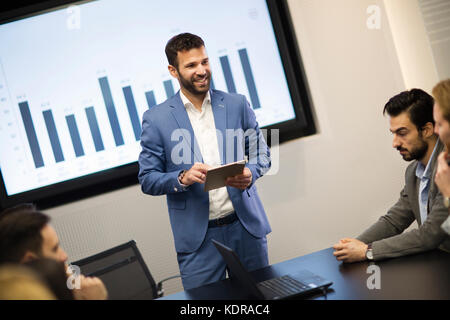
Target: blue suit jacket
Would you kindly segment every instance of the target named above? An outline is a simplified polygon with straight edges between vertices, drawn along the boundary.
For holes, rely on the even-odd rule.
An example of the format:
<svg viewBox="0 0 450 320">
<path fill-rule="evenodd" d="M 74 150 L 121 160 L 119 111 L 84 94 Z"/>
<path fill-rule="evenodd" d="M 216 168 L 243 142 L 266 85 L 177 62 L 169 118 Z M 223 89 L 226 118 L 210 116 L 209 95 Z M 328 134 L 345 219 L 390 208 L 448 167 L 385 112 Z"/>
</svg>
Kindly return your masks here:
<svg viewBox="0 0 450 320">
<path fill-rule="evenodd" d="M 202 184 L 195 183 L 185 189 L 178 183 L 178 176 L 181 171 L 190 169 L 195 162 L 203 162 L 188 115 L 178 92 L 175 96 L 145 112 L 143 118 L 141 142 L 142 150 L 139 157 L 139 180 L 144 193 L 152 195 L 167 195 L 167 202 L 172 230 L 174 236 L 176 252 L 192 252 L 197 250 L 201 245 L 208 227 L 209 213 L 209 197 Z M 239 219 L 248 232 L 259 238 L 269 233 L 271 229 L 261 202 L 258 196 L 254 182 L 270 168 L 270 153 L 263 136 L 260 131 L 253 111 L 243 95 L 231 94 L 215 90 L 210 90 L 212 107 L 217 134 L 218 143 L 223 164 L 244 159 L 244 150 L 249 157 L 246 166 L 252 171 L 252 184 L 245 190 L 227 187 L 228 193 Z M 241 129 L 250 133 L 241 138 L 241 143 L 226 144 L 225 139 L 231 131 L 226 129 Z M 180 157 L 190 160 L 180 163 Z"/>
</svg>

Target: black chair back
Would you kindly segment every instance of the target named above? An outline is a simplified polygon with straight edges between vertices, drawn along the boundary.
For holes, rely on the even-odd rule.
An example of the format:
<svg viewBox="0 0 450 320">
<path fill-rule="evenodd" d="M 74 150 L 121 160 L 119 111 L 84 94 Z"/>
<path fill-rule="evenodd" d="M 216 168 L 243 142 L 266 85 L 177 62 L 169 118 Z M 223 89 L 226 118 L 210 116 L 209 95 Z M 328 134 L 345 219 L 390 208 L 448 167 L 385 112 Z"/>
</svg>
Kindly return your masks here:
<svg viewBox="0 0 450 320">
<path fill-rule="evenodd" d="M 86 258 L 73 262 L 72 264 L 80 267 L 82 275 L 99 277 L 104 283 L 108 291 L 108 298 L 112 300 L 143 300 L 154 299 L 158 297 L 156 284 L 138 249 L 134 240 L 132 240 L 126 243 Z"/>
</svg>

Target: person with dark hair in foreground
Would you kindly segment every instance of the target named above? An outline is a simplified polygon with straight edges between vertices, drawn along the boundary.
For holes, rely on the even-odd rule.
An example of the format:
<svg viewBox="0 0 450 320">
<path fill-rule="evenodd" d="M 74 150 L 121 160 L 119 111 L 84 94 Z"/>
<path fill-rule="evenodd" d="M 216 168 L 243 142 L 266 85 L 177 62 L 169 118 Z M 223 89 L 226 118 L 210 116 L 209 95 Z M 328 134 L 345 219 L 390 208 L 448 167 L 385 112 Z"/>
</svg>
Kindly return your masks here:
<svg viewBox="0 0 450 320">
<path fill-rule="evenodd" d="M 437 165 L 437 158 L 444 145 L 438 141 L 437 136 L 434 132 L 433 107 L 433 98 L 421 89 L 414 89 L 401 93 L 390 99 L 384 108 L 383 114 L 388 113 L 390 122 L 390 130 L 393 135 L 393 147 L 398 150 L 405 161 L 414 161 L 406 168 L 405 179 L 405 186 L 400 194 L 400 198 L 394 206 L 372 226 L 355 239 L 351 238 L 344 238 L 333 246 L 335 259 L 345 262 L 355 262 L 365 260 L 379 260 L 412 254 L 439 248 L 450 252 L 450 239 L 440 227 L 448 215 L 447 210 L 444 206 L 442 196 L 434 182 Z M 419 227 L 408 232 L 404 232 L 416 219 Z"/>
<path fill-rule="evenodd" d="M 50 224 L 50 218 L 46 215 L 32 208 L 27 209 L 23 206 L 19 206 L 14 209 L 8 209 L 0 214 L 0 262 L 22 263 L 42 257 L 46 257 L 54 259 L 61 262 L 66 262 L 67 256 L 63 249 L 59 245 L 59 241 L 56 232 Z"/>
<path fill-rule="evenodd" d="M 66 267 L 67 255 L 64 250 L 60 247 L 59 240 L 56 232 L 50 224 L 50 217 L 36 209 L 36 207 L 30 204 L 23 204 L 21 205 L 7 209 L 0 213 L 0 264 L 23 264 L 34 260 L 46 258 L 53 259 Z M 80 274 L 80 288 L 74 291 L 74 295 L 76 299 L 87 299 L 99 300 L 107 298 L 107 291 L 102 281 L 98 278 L 85 277 Z"/>
</svg>

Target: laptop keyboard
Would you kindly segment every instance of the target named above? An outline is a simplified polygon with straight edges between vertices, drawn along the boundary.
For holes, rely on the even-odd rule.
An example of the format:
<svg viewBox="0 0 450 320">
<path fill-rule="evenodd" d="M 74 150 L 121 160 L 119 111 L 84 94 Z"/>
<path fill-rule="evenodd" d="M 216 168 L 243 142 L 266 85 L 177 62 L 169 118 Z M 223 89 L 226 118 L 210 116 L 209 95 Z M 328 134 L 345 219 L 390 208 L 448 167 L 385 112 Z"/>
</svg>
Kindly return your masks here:
<svg viewBox="0 0 450 320">
<path fill-rule="evenodd" d="M 287 275 L 277 278 L 270 279 L 259 283 L 258 284 L 259 287 L 263 287 L 274 293 L 278 297 L 285 297 L 290 295 L 297 294 L 312 288 L 312 287 L 306 285 L 298 281 Z"/>
</svg>

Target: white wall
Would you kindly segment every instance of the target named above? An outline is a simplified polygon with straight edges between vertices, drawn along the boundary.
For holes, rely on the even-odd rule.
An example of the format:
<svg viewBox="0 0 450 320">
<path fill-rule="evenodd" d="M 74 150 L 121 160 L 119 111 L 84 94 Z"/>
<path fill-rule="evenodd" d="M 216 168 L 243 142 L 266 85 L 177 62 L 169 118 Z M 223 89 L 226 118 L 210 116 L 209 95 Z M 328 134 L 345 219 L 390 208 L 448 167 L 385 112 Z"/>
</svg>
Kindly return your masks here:
<svg viewBox="0 0 450 320">
<path fill-rule="evenodd" d="M 391 139 L 388 129 L 388 120 L 381 115 L 386 100 L 405 88 L 400 67 L 382 0 L 290 0 L 289 4 L 312 96 L 320 133 L 283 144 L 280 148 L 280 169 L 278 175 L 263 177 L 257 184 L 273 230 L 269 237 L 269 259 L 274 263 L 329 247 L 344 236 L 356 236 L 377 219 L 398 197 L 406 164 L 391 146 Z M 175 251 L 164 197 L 143 196 L 138 185 L 48 210 L 63 246 L 73 261 L 134 238 L 156 280 L 178 273 Z M 367 6 L 377 4 L 381 11 L 381 29 L 369 30 L 366 26 Z M 166 284 L 167 294 L 182 290 L 180 281 L 176 280 Z"/>
<path fill-rule="evenodd" d="M 406 88 L 421 88 L 430 93 L 432 89 L 439 79 L 432 51 L 419 5 L 418 1 L 414 0 L 384 0 L 387 16 L 389 20 L 397 54 L 399 58 L 401 68 Z"/>
<path fill-rule="evenodd" d="M 439 80 L 450 79 L 450 1 L 446 0 L 417 0 L 418 4 L 415 9 L 416 10 L 420 11 L 420 15 L 423 21 L 427 36 L 427 39 L 433 55 L 433 58 Z M 412 1 L 413 5 L 417 1 Z M 412 6 L 409 2 L 408 6 Z M 392 0 L 384 0 L 387 1 L 394 1 Z M 408 0 L 401 0 L 404 2 Z"/>
</svg>

